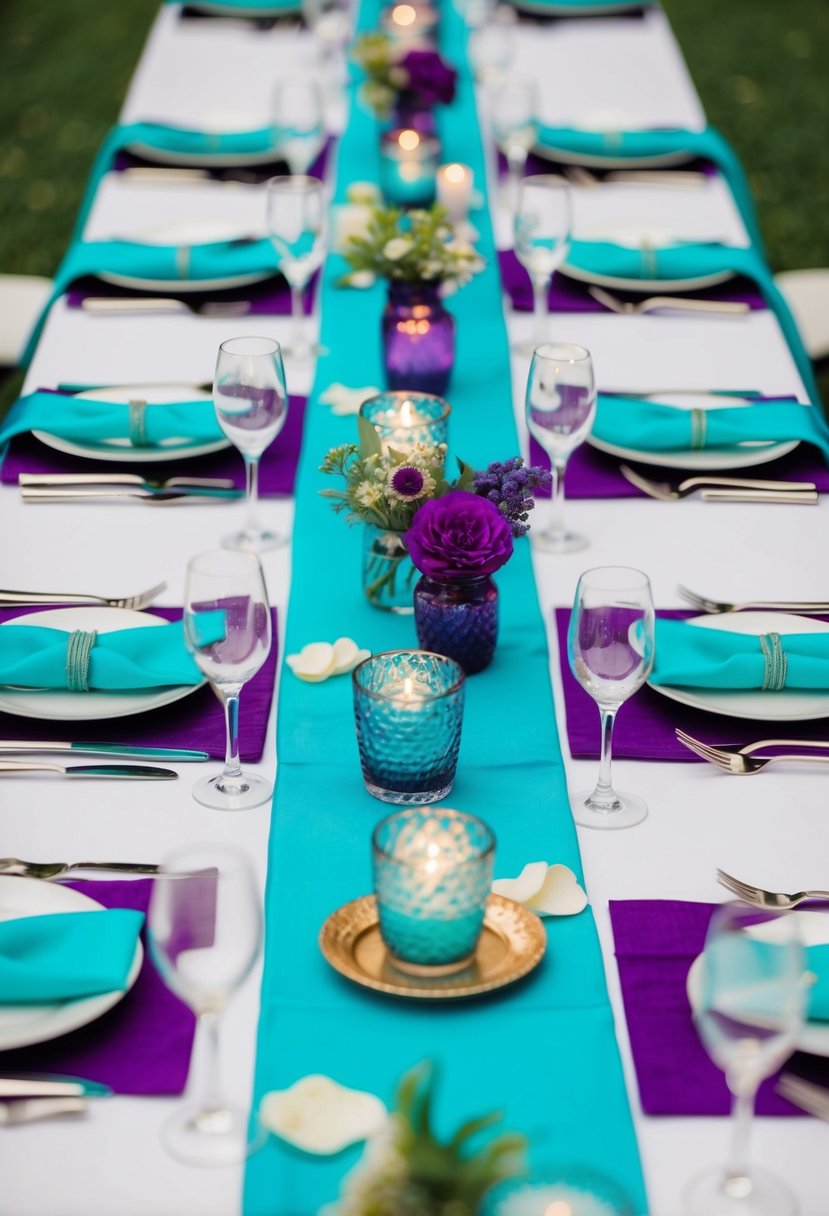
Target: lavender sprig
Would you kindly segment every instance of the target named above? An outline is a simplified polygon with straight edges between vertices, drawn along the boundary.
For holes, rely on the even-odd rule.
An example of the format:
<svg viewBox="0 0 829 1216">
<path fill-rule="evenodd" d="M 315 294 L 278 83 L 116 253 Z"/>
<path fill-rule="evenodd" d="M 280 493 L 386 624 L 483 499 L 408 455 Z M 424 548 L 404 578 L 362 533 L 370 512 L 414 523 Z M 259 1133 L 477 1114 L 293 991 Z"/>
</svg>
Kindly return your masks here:
<svg viewBox="0 0 829 1216">
<path fill-rule="evenodd" d="M 525 466 L 522 457 L 516 457 L 505 461 L 490 463 L 485 471 L 475 473 L 471 486 L 475 493 L 492 501 L 511 524 L 513 536 L 518 538 L 529 531 L 528 517 L 535 504 L 534 491 L 551 487 L 551 472 L 539 466 Z"/>
</svg>

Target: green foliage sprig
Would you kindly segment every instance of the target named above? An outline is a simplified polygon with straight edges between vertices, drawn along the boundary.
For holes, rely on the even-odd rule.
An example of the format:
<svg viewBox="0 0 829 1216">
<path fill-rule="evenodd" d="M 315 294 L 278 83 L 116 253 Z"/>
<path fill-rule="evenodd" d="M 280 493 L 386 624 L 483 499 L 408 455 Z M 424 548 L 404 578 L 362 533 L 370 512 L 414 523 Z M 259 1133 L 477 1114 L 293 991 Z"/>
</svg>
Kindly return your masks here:
<svg viewBox="0 0 829 1216">
<path fill-rule="evenodd" d="M 365 235 L 352 235 L 345 242 L 343 253 L 354 273 L 403 282 L 435 282 L 451 287 L 461 287 L 483 269 L 486 264 L 471 243 L 457 238 L 448 223 L 446 209 L 436 204 L 429 209 L 414 209 L 407 212 L 392 206 L 374 208 Z"/>
</svg>

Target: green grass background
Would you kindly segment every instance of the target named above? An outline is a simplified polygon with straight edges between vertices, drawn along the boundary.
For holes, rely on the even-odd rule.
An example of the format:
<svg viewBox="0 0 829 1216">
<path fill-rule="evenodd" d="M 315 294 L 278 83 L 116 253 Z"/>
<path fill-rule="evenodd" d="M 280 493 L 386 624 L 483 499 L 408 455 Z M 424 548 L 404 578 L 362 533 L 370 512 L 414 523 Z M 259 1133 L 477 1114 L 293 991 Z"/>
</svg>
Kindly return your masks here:
<svg viewBox="0 0 829 1216">
<path fill-rule="evenodd" d="M 116 116 L 159 0 L 116 0 L 108 5 L 86 0 L 3 0 L 0 10 L 0 172 L 0 272 L 51 275 L 66 246 L 94 153 Z M 663 0 L 711 120 L 732 141 L 747 170 L 756 199 L 771 265 L 775 269 L 829 265 L 829 92 L 826 73 L 829 62 L 829 4 L 824 0 Z M 823 381 L 824 400 L 829 399 L 829 380 Z M 6 385 L 0 397 L 8 400 L 12 385 Z M 591 87 L 587 65 L 584 88 Z"/>
</svg>

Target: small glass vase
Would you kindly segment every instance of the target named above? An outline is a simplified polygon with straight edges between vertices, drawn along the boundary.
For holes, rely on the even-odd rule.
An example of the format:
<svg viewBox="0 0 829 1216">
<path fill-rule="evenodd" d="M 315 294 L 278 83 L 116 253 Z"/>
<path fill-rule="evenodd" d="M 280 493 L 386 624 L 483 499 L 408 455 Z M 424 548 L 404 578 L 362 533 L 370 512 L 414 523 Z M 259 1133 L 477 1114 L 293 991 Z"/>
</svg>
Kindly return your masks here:
<svg viewBox="0 0 829 1216">
<path fill-rule="evenodd" d="M 498 590 L 490 575 L 461 575 L 439 580 L 423 575 L 414 589 L 414 609 L 418 640 L 420 648 L 452 658 L 470 675 L 480 672 L 491 663 L 496 647 L 498 627 Z"/>
<path fill-rule="evenodd" d="M 414 130 L 421 134 L 435 135 L 436 131 L 436 124 L 433 111 L 429 105 L 423 101 L 418 93 L 408 90 L 401 90 L 397 95 L 392 112 L 391 127 Z"/>
<path fill-rule="evenodd" d="M 383 360 L 388 389 L 415 389 L 440 396 L 444 395 L 449 383 L 455 359 L 455 320 L 443 305 L 439 295 L 439 284 L 434 282 L 393 282 L 389 283 L 388 301 L 382 319 Z"/>
<path fill-rule="evenodd" d="M 403 539 L 403 533 L 385 529 L 366 523 L 364 529 L 362 571 L 363 589 L 367 599 L 375 608 L 399 614 L 411 614 L 414 610 L 412 601 L 415 570 Z"/>
</svg>

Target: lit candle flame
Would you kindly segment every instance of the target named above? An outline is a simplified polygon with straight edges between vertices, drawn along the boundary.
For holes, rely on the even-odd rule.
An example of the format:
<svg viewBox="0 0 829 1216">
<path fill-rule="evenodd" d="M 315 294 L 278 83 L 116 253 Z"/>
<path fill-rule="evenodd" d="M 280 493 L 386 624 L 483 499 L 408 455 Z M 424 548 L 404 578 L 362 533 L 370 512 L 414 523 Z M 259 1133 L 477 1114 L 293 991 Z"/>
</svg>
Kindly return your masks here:
<svg viewBox="0 0 829 1216">
<path fill-rule="evenodd" d="M 402 404 L 400 413 L 402 425 L 407 428 L 412 426 L 414 422 L 412 405 L 410 401 L 407 400 Z"/>
<path fill-rule="evenodd" d="M 397 26 L 408 27 L 415 23 L 417 17 L 417 13 L 415 9 L 411 4 L 397 4 L 392 11 L 392 20 Z"/>
<path fill-rule="evenodd" d="M 399 148 L 404 151 L 413 151 L 420 145 L 420 136 L 417 131 L 410 129 L 401 130 L 398 137 Z"/>
<path fill-rule="evenodd" d="M 410 701 L 413 697 L 413 680 L 409 677 L 405 677 L 403 684 L 403 698 Z"/>
<path fill-rule="evenodd" d="M 445 175 L 448 181 L 455 183 L 462 183 L 465 179 L 467 170 L 465 166 L 459 163 L 451 163 L 445 167 Z"/>
<path fill-rule="evenodd" d="M 572 1207 L 566 1200 L 556 1200 L 545 1208 L 544 1216 L 572 1216 Z"/>
</svg>

